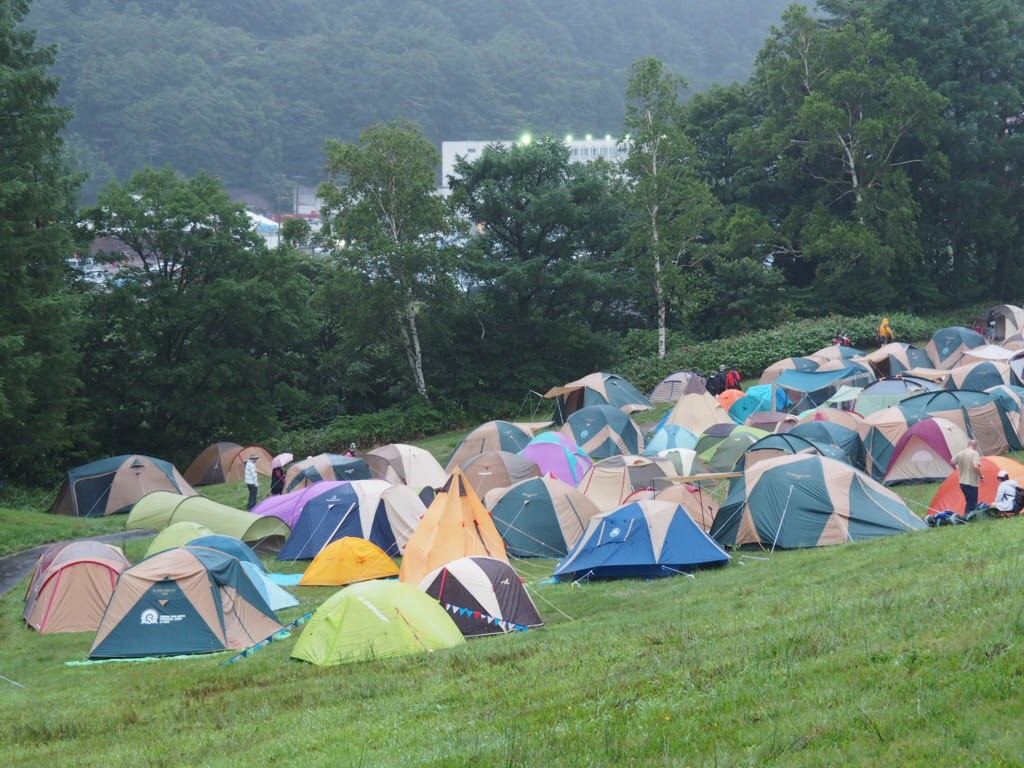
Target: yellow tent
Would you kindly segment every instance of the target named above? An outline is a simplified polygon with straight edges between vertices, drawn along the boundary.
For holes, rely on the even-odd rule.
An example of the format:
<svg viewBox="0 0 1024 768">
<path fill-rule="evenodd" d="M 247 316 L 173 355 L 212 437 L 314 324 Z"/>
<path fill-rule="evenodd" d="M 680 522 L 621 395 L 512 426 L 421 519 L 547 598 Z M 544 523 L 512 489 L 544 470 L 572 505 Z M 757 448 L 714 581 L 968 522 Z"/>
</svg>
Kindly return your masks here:
<svg viewBox="0 0 1024 768">
<path fill-rule="evenodd" d="M 365 539 L 354 537 L 343 537 L 325 547 L 310 564 L 299 583 L 300 586 L 338 586 L 375 579 L 397 576 L 399 571 L 394 562 L 376 545 Z"/>
<path fill-rule="evenodd" d="M 482 555 L 508 562 L 504 543 L 489 514 L 461 470 L 456 469 L 430 506 L 405 548 L 400 573 L 400 581 L 416 586 L 433 570 L 462 557 Z"/>
</svg>

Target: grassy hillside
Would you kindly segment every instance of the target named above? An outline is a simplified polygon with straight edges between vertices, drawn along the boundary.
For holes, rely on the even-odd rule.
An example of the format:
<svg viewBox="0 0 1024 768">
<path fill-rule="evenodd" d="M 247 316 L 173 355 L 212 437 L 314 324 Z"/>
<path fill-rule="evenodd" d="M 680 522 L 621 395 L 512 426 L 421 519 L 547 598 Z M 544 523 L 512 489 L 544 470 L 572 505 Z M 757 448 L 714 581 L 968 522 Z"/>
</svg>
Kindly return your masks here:
<svg viewBox="0 0 1024 768">
<path fill-rule="evenodd" d="M 540 631 L 475 641 L 458 650 L 410 659 L 321 669 L 287 659 L 295 640 L 277 642 L 250 659 L 222 668 L 224 656 L 69 667 L 64 662 L 84 659 L 90 635 L 41 636 L 22 627 L 17 593 L 0 600 L 0 635 L 4 673 L 27 687 L 0 687 L 0 744 L 12 765 L 248 765 L 285 761 L 311 765 L 537 766 L 702 765 L 919 765 L 1016 764 L 1024 758 L 1018 724 L 1021 665 L 1016 645 L 1024 626 L 1020 548 L 1024 519 L 942 529 L 836 548 L 742 558 L 725 569 L 663 580 L 593 583 L 579 587 L 541 583 L 551 563 L 518 562 L 548 624 Z M 145 544 L 131 541 L 128 556 L 137 558 Z M 310 600 L 321 601 L 331 589 L 311 590 Z M 287 620 L 309 609 L 306 604 L 285 614 Z"/>
</svg>

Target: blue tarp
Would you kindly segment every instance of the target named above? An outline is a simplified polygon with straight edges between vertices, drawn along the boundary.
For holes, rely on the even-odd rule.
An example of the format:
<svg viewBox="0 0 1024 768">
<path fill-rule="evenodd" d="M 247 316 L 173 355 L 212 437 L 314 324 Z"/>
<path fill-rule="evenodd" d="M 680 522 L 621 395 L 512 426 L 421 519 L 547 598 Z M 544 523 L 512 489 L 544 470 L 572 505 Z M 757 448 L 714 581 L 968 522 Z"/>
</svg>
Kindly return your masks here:
<svg viewBox="0 0 1024 768">
<path fill-rule="evenodd" d="M 821 372 L 813 371 L 803 372 L 792 370 L 784 371 L 776 380 L 776 385 L 791 390 L 804 393 L 816 392 L 833 385 L 843 379 L 863 373 L 861 368 L 851 366 L 841 370 Z"/>
</svg>

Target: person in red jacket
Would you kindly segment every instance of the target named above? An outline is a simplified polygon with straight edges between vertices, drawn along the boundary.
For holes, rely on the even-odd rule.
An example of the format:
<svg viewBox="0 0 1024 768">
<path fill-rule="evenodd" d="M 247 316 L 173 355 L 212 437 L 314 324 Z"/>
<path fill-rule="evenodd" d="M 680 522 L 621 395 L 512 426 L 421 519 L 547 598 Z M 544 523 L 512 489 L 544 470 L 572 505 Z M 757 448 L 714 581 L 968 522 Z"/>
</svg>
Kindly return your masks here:
<svg viewBox="0 0 1024 768">
<path fill-rule="evenodd" d="M 725 389 L 733 389 L 737 390 L 741 389 L 741 376 L 734 364 L 726 376 L 725 385 Z"/>
</svg>

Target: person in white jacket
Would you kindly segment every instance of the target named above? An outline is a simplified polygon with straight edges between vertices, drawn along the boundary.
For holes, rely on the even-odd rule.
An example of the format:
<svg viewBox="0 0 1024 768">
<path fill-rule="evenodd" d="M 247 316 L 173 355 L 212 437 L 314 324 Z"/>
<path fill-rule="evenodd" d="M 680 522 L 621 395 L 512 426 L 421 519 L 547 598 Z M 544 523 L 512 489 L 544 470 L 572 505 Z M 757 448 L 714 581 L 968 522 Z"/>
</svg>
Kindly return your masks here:
<svg viewBox="0 0 1024 768">
<path fill-rule="evenodd" d="M 1017 481 L 1010 479 L 1008 472 L 1002 469 L 997 476 L 1000 482 L 997 489 L 993 505 L 1000 513 L 1007 514 L 1016 514 L 1021 511 L 1017 503 L 1017 493 L 1018 485 Z"/>
<path fill-rule="evenodd" d="M 245 474 L 244 478 L 249 491 L 249 495 L 246 510 L 250 510 L 256 505 L 258 493 L 258 476 L 256 463 L 258 458 L 258 455 L 251 455 L 248 459 L 245 465 Z"/>
</svg>

